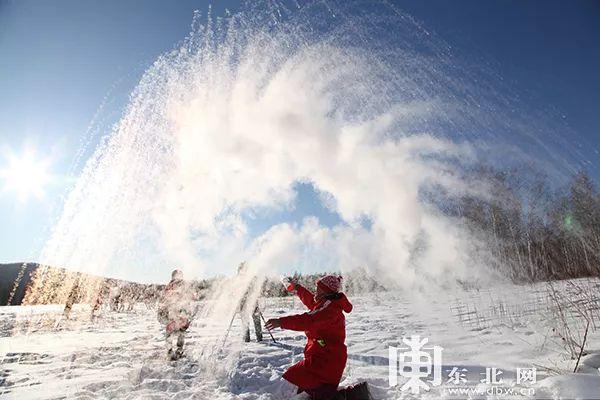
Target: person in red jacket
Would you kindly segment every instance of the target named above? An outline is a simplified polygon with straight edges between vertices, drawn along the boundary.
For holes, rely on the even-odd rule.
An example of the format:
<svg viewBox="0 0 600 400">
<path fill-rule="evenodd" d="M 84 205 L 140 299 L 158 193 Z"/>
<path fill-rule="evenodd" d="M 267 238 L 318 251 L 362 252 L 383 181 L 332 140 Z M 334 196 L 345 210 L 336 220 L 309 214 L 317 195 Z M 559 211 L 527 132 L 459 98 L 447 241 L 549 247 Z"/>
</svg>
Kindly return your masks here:
<svg viewBox="0 0 600 400">
<path fill-rule="evenodd" d="M 288 281 L 287 286 L 289 291 L 295 291 L 302 302 L 310 311 L 306 313 L 268 320 L 265 325 L 268 330 L 279 328 L 300 331 L 304 331 L 308 340 L 304 350 L 305 359 L 290 367 L 282 377 L 298 387 L 298 392 L 307 392 L 312 400 L 331 399 L 336 397 L 338 388 L 347 360 L 347 351 L 345 343 L 345 318 L 344 313 L 351 313 L 353 306 L 341 291 L 342 278 L 338 276 L 328 275 L 316 281 L 316 295 L 300 285 Z"/>
</svg>

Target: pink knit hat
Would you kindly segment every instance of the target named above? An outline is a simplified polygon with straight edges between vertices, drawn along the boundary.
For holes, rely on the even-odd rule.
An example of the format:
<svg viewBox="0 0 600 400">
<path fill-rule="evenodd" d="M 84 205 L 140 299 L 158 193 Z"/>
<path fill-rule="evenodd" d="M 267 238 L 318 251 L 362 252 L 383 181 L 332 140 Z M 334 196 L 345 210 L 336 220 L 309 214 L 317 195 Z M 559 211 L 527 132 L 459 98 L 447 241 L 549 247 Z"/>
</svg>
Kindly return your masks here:
<svg viewBox="0 0 600 400">
<path fill-rule="evenodd" d="M 319 286 L 327 291 L 336 293 L 340 291 L 342 286 L 342 277 L 334 275 L 326 275 L 316 281 L 317 286 Z"/>
</svg>

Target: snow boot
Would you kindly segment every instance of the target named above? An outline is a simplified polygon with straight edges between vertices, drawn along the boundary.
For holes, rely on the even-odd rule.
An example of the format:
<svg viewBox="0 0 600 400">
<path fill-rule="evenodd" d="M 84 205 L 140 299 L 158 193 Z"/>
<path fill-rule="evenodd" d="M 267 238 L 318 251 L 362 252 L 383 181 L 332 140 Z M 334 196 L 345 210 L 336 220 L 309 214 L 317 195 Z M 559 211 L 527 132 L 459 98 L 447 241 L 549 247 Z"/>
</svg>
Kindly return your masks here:
<svg viewBox="0 0 600 400">
<path fill-rule="evenodd" d="M 314 389 L 299 389 L 299 391 L 305 391 L 309 396 L 311 400 L 336 400 L 337 388 L 335 385 L 326 384 Z"/>
<path fill-rule="evenodd" d="M 184 354 L 183 351 L 184 350 L 179 348 L 175 350 L 173 349 L 169 349 L 168 352 L 168 357 L 170 361 L 174 361 L 178 360 L 182 358 Z"/>
<path fill-rule="evenodd" d="M 374 400 L 372 398 L 366 382 L 361 382 L 361 383 L 347 387 L 339 391 L 334 399 L 335 400 Z"/>
</svg>

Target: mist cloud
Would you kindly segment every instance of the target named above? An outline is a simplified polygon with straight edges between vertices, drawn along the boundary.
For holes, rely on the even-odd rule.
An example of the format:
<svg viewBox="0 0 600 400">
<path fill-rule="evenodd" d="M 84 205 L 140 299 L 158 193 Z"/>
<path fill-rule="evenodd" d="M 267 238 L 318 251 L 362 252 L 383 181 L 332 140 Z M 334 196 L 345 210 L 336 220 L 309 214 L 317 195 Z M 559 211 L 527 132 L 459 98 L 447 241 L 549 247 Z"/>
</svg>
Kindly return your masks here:
<svg viewBox="0 0 600 400">
<path fill-rule="evenodd" d="M 42 256 L 45 262 L 101 271 L 176 265 L 195 276 L 230 272 L 241 260 L 248 260 L 255 270 L 266 274 L 299 269 L 347 270 L 361 266 L 395 283 L 412 284 L 421 277 L 467 277 L 470 272 L 464 256 L 465 242 L 470 240 L 457 222 L 449 220 L 419 197 L 424 186 L 442 186 L 447 193 L 465 193 L 471 187 L 460 179 L 457 168 L 475 157 L 467 142 L 457 143 L 428 132 L 426 121 L 457 116 L 456 105 L 440 96 L 417 96 L 420 79 L 405 77 L 401 86 L 407 95 L 389 99 L 396 87 L 385 84 L 398 78 L 398 70 L 357 49 L 342 47 L 327 41 L 305 41 L 286 31 L 269 35 L 259 31 L 230 34 L 226 42 L 214 47 L 187 43 L 177 50 L 160 58 L 142 79 L 122 120 L 88 163 Z M 340 216 L 342 223 L 332 227 L 322 225 L 316 216 L 308 216 L 301 225 L 277 224 L 258 237 L 251 236 L 244 216 L 255 210 L 280 211 L 293 206 L 297 182 L 309 183 L 320 193 L 325 205 Z"/>
</svg>

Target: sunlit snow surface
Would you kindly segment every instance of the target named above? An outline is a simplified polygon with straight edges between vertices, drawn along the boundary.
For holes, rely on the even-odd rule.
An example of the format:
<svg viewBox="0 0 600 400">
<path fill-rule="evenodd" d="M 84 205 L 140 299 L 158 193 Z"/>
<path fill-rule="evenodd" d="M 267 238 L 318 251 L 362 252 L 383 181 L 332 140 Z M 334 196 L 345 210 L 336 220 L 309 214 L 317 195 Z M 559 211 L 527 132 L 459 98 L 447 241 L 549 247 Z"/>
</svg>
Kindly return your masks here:
<svg viewBox="0 0 600 400">
<path fill-rule="evenodd" d="M 222 321 L 224 326 L 206 326 L 201 318 L 195 320 L 188 333 L 187 358 L 174 362 L 166 360 L 162 331 L 153 311 L 140 303 L 132 313 L 105 312 L 96 323 L 90 323 L 87 305 L 76 308 L 71 321 L 61 320 L 62 308 L 57 306 L 0 307 L 2 374 L 0 378 L 0 398 L 29 399 L 81 398 L 224 399 L 289 399 L 279 378 L 288 366 L 300 359 L 305 338 L 302 333 L 283 331 L 273 332 L 279 344 L 271 343 L 268 334 L 264 343 L 242 344 L 240 321 L 236 319 L 227 340 L 221 334 L 230 322 Z M 399 346 L 401 336 L 416 335 L 429 338 L 430 344 L 444 347 L 442 364 L 445 376 L 452 367 L 467 368 L 470 387 L 481 379 L 486 367 L 496 367 L 503 370 L 502 388 L 529 386 L 514 386 L 516 368 L 538 366 L 535 398 L 600 398 L 600 376 L 597 369 L 600 364 L 600 340 L 594 326 L 590 327 L 587 348 L 593 353 L 584 357 L 581 370 L 586 373 L 556 375 L 541 367 L 566 371 L 573 368 L 573 361 L 568 360 L 560 339 L 551 329 L 559 326 L 548 298 L 548 287 L 543 284 L 529 287 L 506 286 L 490 290 L 474 290 L 451 296 L 440 293 L 379 293 L 350 297 L 356 307 L 347 319 L 349 359 L 342 385 L 368 380 L 375 399 L 418 398 L 464 398 L 443 391 L 450 386 L 439 387 L 415 397 L 388 384 L 388 346 Z M 261 299 L 266 319 L 302 309 L 298 299 Z M 581 294 L 573 294 L 573 301 L 589 310 L 594 319 L 593 325 L 598 325 L 598 299 Z M 577 286 L 587 288 L 586 293 L 598 292 L 597 281 L 581 281 Z M 582 322 L 571 318 L 569 305 L 564 304 L 570 327 L 576 331 Z M 570 290 L 566 282 L 555 286 L 560 294 Z M 505 395 L 487 398 L 510 398 Z"/>
</svg>

